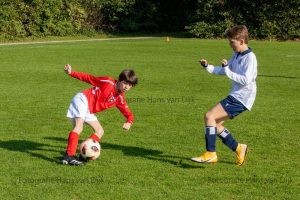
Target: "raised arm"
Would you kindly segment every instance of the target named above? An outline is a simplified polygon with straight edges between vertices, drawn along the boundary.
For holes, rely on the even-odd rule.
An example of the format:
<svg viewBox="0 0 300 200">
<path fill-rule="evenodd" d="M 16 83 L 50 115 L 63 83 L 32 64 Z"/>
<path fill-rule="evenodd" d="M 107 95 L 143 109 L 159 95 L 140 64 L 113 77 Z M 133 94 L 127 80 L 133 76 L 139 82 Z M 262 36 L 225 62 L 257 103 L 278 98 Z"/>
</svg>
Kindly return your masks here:
<svg viewBox="0 0 300 200">
<path fill-rule="evenodd" d="M 207 60 L 203 59 L 202 59 L 199 61 L 202 66 L 210 73 L 214 74 L 225 75 L 225 73 L 223 69 L 222 68 L 222 67 L 217 66 L 217 67 L 208 64 Z"/>
<path fill-rule="evenodd" d="M 81 72 L 78 72 L 72 71 L 72 69 L 71 65 L 67 64 L 68 65 L 65 65 L 64 69 L 65 73 L 69 75 L 74 78 L 78 79 L 82 81 L 90 84 L 94 86 L 98 86 L 100 84 L 99 82 L 99 78 L 96 77 L 92 75 Z"/>
<path fill-rule="evenodd" d="M 225 71 L 223 67 L 221 66 L 215 66 L 208 64 L 207 60 L 203 59 L 202 59 L 199 61 L 200 63 L 208 72 L 212 74 L 225 75 Z M 228 62 L 228 64 L 231 64 L 232 61 L 232 57 Z"/>
</svg>

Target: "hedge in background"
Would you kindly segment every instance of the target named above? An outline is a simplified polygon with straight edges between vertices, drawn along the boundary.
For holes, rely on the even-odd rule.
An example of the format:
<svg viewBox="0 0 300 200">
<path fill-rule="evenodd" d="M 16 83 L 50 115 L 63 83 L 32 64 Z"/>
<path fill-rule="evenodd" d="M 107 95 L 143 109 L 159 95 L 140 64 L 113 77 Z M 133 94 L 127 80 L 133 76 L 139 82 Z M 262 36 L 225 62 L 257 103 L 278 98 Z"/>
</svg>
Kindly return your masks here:
<svg viewBox="0 0 300 200">
<path fill-rule="evenodd" d="M 282 39 L 293 39 L 300 38 L 300 0 L 255 0 L 251 1 L 247 0 L 198 0 L 197 14 L 193 22 L 188 26 L 185 27 L 189 32 L 198 37 L 207 38 L 224 37 L 224 28 L 236 24 L 246 24 L 250 30 L 252 37 L 263 39 L 269 39 L 273 38 Z"/>
<path fill-rule="evenodd" d="M 22 0 L 8 1 L 2 0 L 0 4 L 0 35 L 8 37 L 18 37 L 35 36 L 39 37 L 48 36 L 64 36 L 73 34 L 83 32 L 87 29 L 93 29 L 93 27 L 89 27 L 87 21 L 87 14 L 85 10 L 78 1 L 74 0 Z"/>
<path fill-rule="evenodd" d="M 235 24 L 244 24 L 248 26 L 253 37 L 264 39 L 274 38 L 283 39 L 291 39 L 300 38 L 300 27 L 299 23 L 300 15 L 300 0 L 255 0 L 251 1 L 245 0 L 136 0 L 13 0 L 0 0 L 0 36 L 8 38 L 35 36 L 33 37 L 56 36 L 65 36 L 77 34 L 82 34 L 86 35 L 104 31 L 113 32 L 169 32 L 186 31 L 197 37 L 206 38 L 224 37 L 224 33 L 225 29 Z"/>
</svg>

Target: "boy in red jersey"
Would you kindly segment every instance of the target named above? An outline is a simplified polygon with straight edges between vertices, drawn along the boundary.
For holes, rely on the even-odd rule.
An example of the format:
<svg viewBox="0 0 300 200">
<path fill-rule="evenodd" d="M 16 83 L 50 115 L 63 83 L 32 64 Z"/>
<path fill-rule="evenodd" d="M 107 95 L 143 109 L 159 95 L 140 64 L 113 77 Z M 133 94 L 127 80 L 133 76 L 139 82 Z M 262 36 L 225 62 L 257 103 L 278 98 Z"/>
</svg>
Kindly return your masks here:
<svg viewBox="0 0 300 200">
<path fill-rule="evenodd" d="M 70 118 L 73 123 L 73 128 L 68 137 L 68 144 L 66 149 L 66 153 L 62 160 L 63 164 L 79 166 L 84 163 L 75 158 L 79 137 L 80 134 L 83 130 L 83 126 L 86 122 L 95 132 L 88 138 L 98 141 L 100 141 L 104 133 L 104 131 L 95 114 L 93 114 L 112 107 L 117 107 L 127 120 L 123 125 L 123 129 L 129 130 L 134 120 L 134 117 L 127 105 L 124 93 L 128 91 L 138 83 L 138 79 L 133 70 L 123 70 L 120 74 L 118 80 L 105 76 L 101 77 L 96 77 L 92 75 L 81 72 L 74 72 L 68 63 L 64 68 L 65 72 L 72 77 L 95 86 L 93 87 L 82 91 L 74 96 L 67 112 L 67 117 Z"/>
</svg>

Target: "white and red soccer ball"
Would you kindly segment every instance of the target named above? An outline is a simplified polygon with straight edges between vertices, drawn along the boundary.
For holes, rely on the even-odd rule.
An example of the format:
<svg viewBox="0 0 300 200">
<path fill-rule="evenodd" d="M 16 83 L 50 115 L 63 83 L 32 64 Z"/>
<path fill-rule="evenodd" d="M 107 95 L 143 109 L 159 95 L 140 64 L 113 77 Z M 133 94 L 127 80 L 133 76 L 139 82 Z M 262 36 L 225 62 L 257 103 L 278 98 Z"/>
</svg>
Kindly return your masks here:
<svg viewBox="0 0 300 200">
<path fill-rule="evenodd" d="M 100 144 L 96 141 L 92 139 L 88 139 L 84 141 L 83 141 L 80 146 L 80 153 L 83 158 L 87 160 L 94 160 L 98 158 L 100 156 L 101 148 Z"/>
</svg>

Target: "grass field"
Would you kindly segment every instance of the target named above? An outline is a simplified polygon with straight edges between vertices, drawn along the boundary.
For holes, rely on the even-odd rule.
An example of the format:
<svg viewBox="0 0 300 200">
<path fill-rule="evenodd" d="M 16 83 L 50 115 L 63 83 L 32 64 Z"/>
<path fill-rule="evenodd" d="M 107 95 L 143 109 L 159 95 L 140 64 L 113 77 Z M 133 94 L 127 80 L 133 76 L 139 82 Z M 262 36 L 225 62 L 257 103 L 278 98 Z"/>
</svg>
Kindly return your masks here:
<svg viewBox="0 0 300 200">
<path fill-rule="evenodd" d="M 205 150 L 203 115 L 210 107 L 226 96 L 232 83 L 226 77 L 211 75 L 204 71 L 198 63 L 199 58 L 205 57 L 213 64 L 218 64 L 222 58 L 229 58 L 232 52 L 226 40 L 206 40 L 173 38 L 167 43 L 163 37 L 143 40 L 123 40 L 7 46 L 0 46 L 0 84 L 1 88 L 0 101 L 0 155 L 0 185 L 1 199 L 70 199 L 74 200 L 85 199 L 249 199 L 299 199 L 300 117 L 300 47 L 299 42 L 283 42 L 249 41 L 257 56 L 259 74 L 257 79 L 258 95 L 252 111 L 246 112 L 225 124 L 238 141 L 248 144 L 250 150 L 246 164 L 241 167 L 235 165 L 235 154 L 218 140 L 217 147 L 219 162 L 215 165 L 201 165 L 188 160 Z M 65 115 L 71 99 L 78 92 L 91 86 L 67 76 L 63 71 L 63 66 L 69 62 L 75 71 L 82 71 L 96 75 L 107 75 L 116 77 L 123 68 L 134 68 L 140 79 L 140 84 L 127 94 L 127 100 L 136 120 L 129 133 L 122 130 L 124 118 L 116 108 L 97 114 L 106 132 L 102 142 L 102 153 L 100 159 L 81 167 L 62 166 L 59 161 L 65 150 L 66 142 L 71 125 Z M 91 129 L 86 128 L 81 137 L 81 141 L 91 134 Z"/>
</svg>

